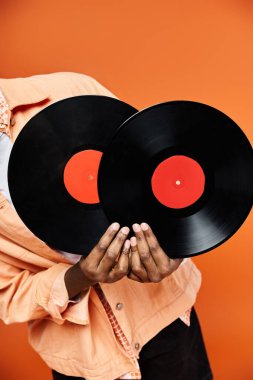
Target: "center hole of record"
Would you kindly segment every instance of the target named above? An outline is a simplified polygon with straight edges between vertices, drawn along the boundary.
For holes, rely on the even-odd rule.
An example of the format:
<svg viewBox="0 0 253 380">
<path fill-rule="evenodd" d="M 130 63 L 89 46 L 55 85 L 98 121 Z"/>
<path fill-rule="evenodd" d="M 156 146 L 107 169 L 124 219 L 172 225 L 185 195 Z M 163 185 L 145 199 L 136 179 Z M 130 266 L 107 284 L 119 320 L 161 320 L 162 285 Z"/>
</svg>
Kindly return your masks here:
<svg viewBox="0 0 253 380">
<path fill-rule="evenodd" d="M 181 155 L 174 155 L 160 162 L 154 171 L 151 180 L 151 185 L 153 193 L 157 200 L 162 204 L 167 207 L 178 209 L 187 207 L 195 203 L 203 194 L 205 186 L 205 174 L 200 164 L 195 160 L 187 156 Z"/>
<path fill-rule="evenodd" d="M 63 176 L 64 184 L 69 194 L 75 199 L 80 202 L 88 204 L 94 204 L 99 203 L 99 199 L 97 182 L 99 165 L 102 157 L 102 152 L 97 150 L 88 149 L 79 152 L 75 154 L 70 158 L 65 166 Z"/>
</svg>

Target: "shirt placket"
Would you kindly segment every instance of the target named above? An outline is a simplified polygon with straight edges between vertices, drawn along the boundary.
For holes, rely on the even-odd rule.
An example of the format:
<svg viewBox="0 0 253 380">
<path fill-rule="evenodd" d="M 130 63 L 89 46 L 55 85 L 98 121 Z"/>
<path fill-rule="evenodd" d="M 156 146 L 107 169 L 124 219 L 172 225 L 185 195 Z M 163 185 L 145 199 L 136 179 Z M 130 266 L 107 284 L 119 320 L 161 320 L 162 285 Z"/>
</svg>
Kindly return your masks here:
<svg viewBox="0 0 253 380">
<path fill-rule="evenodd" d="M 136 356 L 122 329 L 121 328 L 119 323 L 116 318 L 108 301 L 107 300 L 105 295 L 100 285 L 97 282 L 93 287 L 97 294 L 104 308 L 117 340 L 126 352 L 129 357 L 135 366 L 137 371 L 132 371 L 125 374 L 117 379 L 141 379 L 141 374 L 139 364 Z"/>
</svg>

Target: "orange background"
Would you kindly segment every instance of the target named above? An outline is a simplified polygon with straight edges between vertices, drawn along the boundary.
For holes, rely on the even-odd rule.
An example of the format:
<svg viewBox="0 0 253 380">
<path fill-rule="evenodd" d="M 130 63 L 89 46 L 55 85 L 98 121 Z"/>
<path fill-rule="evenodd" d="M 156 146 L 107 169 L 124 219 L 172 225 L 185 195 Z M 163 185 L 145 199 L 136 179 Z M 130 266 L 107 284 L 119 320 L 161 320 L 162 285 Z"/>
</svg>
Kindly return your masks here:
<svg viewBox="0 0 253 380">
<path fill-rule="evenodd" d="M 176 99 L 194 100 L 209 104 L 222 110 L 241 126 L 252 143 L 253 139 L 253 109 L 252 105 L 253 81 L 252 71 L 253 65 L 253 5 L 251 0 L 158 0 L 154 1 L 144 0 L 45 0 L 41 1 L 27 0 L 2 0 L 0 4 L 1 22 L 1 54 L 0 77 L 26 76 L 57 71 L 77 71 L 93 76 L 123 100 L 140 109 L 161 102 Z M 252 282 L 253 252 L 252 235 L 253 220 L 252 213 L 241 228 L 226 244 L 213 251 L 194 259 L 203 274 L 203 284 L 196 306 L 201 322 L 207 348 L 216 380 L 253 380 L 253 327 Z M 27 344 L 25 325 L 5 326 L 0 322 L 0 377 L 4 380 L 50 380 L 50 371 Z"/>
</svg>

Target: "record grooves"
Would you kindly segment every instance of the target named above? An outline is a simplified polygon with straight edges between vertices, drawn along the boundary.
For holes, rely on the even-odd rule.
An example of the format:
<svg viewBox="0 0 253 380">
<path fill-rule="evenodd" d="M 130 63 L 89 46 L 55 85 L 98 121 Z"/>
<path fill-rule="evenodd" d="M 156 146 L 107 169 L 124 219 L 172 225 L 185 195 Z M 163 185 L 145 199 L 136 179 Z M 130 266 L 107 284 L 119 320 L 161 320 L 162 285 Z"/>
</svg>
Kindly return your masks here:
<svg viewBox="0 0 253 380">
<path fill-rule="evenodd" d="M 187 101 L 175 101 L 160 104 L 144 109 L 131 117 L 120 127 L 107 147 L 101 160 L 98 181 L 98 187 L 101 203 L 109 220 L 117 220 L 123 225 L 145 222 L 150 224 L 165 252 L 171 257 L 186 257 L 199 254 L 215 248 L 234 234 L 245 220 L 252 206 L 253 183 L 252 173 L 253 161 L 251 145 L 242 131 L 228 116 L 212 107 L 200 103 Z M 186 164 L 173 176 L 168 164 L 164 174 L 172 178 L 156 179 L 158 189 L 155 193 L 152 179 L 161 164 L 173 160 L 178 160 L 179 155 L 185 157 Z M 178 197 L 180 207 L 174 207 L 171 193 L 174 185 L 174 193 L 185 191 L 184 197 Z M 188 171 L 193 169 L 195 180 L 191 180 Z M 165 200 L 161 203 L 162 194 Z M 159 180 L 161 185 L 159 190 Z"/>
<path fill-rule="evenodd" d="M 121 226 L 144 222 L 149 223 L 164 251 L 171 257 L 189 257 L 212 250 L 230 238 L 240 227 L 251 210 L 253 194 L 253 159 L 252 148 L 246 136 L 236 123 L 219 110 L 201 103 L 186 101 L 177 101 L 161 103 L 138 112 L 131 106 L 116 99 L 102 96 L 88 95 L 61 100 L 46 108 L 33 117 L 22 130 L 16 140 L 11 153 L 8 170 L 9 189 L 14 206 L 22 220 L 33 233 L 53 248 L 72 253 L 87 255 L 111 223 L 117 221 Z"/>
<path fill-rule="evenodd" d="M 10 193 L 15 209 L 28 228 L 38 237 L 52 247 L 72 253 L 85 255 L 93 248 L 109 224 L 108 220 L 98 200 L 97 183 L 97 175 L 100 159 L 106 145 L 122 122 L 135 113 L 136 109 L 127 104 L 116 99 L 104 96 L 84 95 L 65 99 L 57 102 L 44 109 L 32 118 L 21 131 L 14 143 L 9 162 L 8 173 L 8 180 Z M 79 153 L 76 160 L 72 157 Z"/>
</svg>

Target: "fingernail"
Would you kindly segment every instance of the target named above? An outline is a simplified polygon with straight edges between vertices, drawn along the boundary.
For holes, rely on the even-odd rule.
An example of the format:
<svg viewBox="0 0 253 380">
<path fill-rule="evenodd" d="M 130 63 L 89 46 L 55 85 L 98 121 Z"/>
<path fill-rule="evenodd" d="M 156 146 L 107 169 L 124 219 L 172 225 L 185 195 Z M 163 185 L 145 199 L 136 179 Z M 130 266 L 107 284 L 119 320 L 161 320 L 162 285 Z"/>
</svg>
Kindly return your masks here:
<svg viewBox="0 0 253 380">
<path fill-rule="evenodd" d="M 117 231 L 118 230 L 120 226 L 119 223 L 115 222 L 117 223 L 113 223 L 111 226 L 112 230 Z"/>
<path fill-rule="evenodd" d="M 124 249 L 127 250 L 130 248 L 130 240 L 126 240 L 125 244 L 124 245 Z"/>
<path fill-rule="evenodd" d="M 136 246 L 137 243 L 136 238 L 137 237 L 131 237 L 130 241 L 131 245 L 132 246 Z"/>
<path fill-rule="evenodd" d="M 146 231 L 148 228 L 149 227 L 147 223 L 141 223 L 141 227 L 143 231 Z"/>
<path fill-rule="evenodd" d="M 140 225 L 138 224 L 133 224 L 133 228 L 134 232 L 140 232 Z"/>
<path fill-rule="evenodd" d="M 129 232 L 129 228 L 127 227 L 123 227 L 121 231 L 123 234 L 127 235 Z"/>
</svg>

